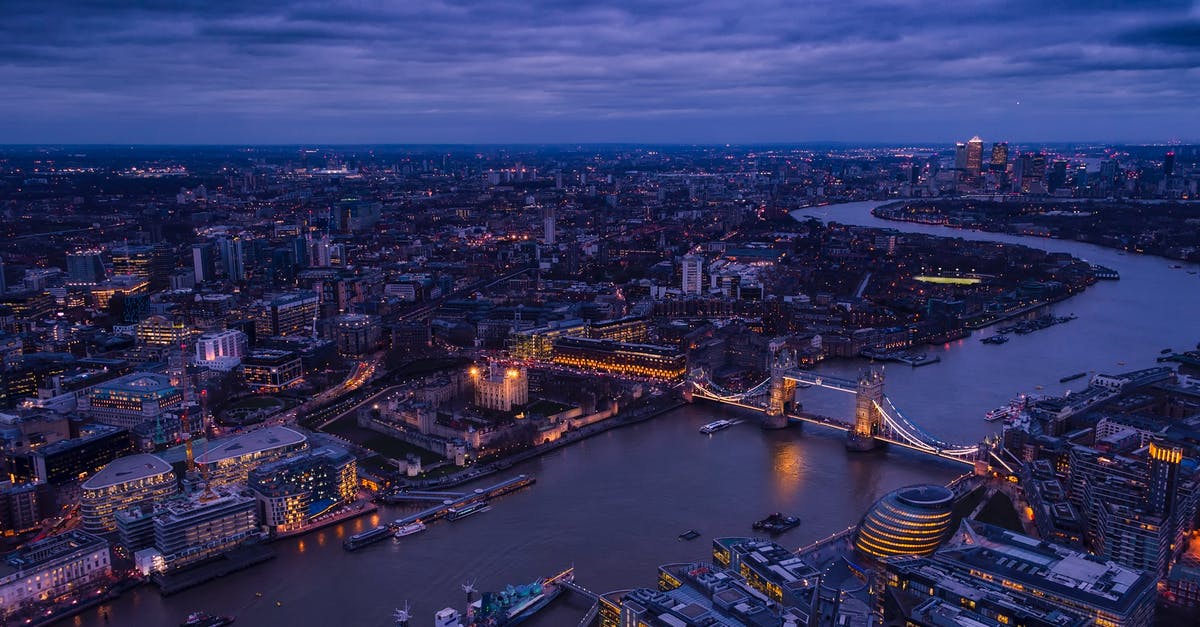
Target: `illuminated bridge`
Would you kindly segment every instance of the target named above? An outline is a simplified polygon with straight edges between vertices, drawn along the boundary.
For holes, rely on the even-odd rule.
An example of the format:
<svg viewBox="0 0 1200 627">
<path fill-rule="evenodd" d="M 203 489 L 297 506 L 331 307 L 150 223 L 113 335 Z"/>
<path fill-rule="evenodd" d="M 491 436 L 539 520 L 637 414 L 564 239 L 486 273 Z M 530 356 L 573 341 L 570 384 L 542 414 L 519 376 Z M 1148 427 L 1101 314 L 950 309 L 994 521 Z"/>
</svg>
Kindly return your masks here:
<svg viewBox="0 0 1200 627">
<path fill-rule="evenodd" d="M 735 392 L 719 387 L 701 370 L 691 372 L 687 380 L 692 398 L 699 398 L 764 412 L 764 428 L 784 428 L 791 422 L 804 422 L 847 431 L 847 449 L 861 451 L 873 449 L 880 443 L 892 444 L 945 459 L 973 465 L 977 460 L 1008 467 L 993 451 L 994 441 L 987 440 L 976 445 L 962 445 L 947 443 L 933 436 L 903 414 L 883 392 L 884 379 L 882 370 L 871 368 L 863 371 L 857 381 L 799 370 L 795 365 L 794 353 L 788 348 L 773 344 L 771 348 L 774 356 L 770 377 L 745 391 Z M 855 395 L 855 415 L 853 423 L 796 410 L 794 400 L 797 388 L 809 388 L 813 386 Z"/>
</svg>

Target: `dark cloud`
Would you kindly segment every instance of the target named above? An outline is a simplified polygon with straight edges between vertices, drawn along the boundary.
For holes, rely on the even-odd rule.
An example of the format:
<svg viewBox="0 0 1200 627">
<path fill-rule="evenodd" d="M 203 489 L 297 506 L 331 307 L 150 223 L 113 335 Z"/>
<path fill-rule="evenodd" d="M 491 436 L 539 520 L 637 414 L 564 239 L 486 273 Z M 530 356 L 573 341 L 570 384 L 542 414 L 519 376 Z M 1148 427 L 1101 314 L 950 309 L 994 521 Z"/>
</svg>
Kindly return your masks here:
<svg viewBox="0 0 1200 627">
<path fill-rule="evenodd" d="M 175 142 L 639 141 L 942 140 L 978 133 L 1015 139 L 1196 139 L 1200 134 L 1194 103 L 1200 91 L 1200 10 L 1192 3 L 1004 0 L 952 3 L 930 0 L 750 0 L 733 4 L 724 0 L 505 0 L 205 1 L 141 2 L 0 0 L 0 142 L 80 141 Z"/>
</svg>

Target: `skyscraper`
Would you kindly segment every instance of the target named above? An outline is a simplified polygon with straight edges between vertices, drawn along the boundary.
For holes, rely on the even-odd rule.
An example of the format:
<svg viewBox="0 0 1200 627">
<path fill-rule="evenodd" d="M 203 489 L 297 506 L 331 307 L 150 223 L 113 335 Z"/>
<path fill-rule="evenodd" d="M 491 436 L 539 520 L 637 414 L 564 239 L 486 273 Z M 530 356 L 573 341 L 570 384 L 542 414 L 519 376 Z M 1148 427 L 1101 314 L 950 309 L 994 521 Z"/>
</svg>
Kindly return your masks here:
<svg viewBox="0 0 1200 627">
<path fill-rule="evenodd" d="M 221 258 L 228 278 L 233 281 L 241 281 L 245 280 L 244 249 L 244 242 L 239 236 L 234 236 L 233 238 L 220 240 L 219 245 Z"/>
<path fill-rule="evenodd" d="M 1169 151 L 1164 155 L 1163 170 L 1164 176 L 1169 177 L 1174 176 L 1175 164 L 1175 151 Z"/>
<path fill-rule="evenodd" d="M 105 273 L 100 250 L 81 250 L 67 254 L 68 285 L 83 286 L 99 285 L 105 279 Z"/>
<path fill-rule="evenodd" d="M 997 173 L 1003 173 L 1007 170 L 1008 160 L 1008 146 L 1007 142 L 997 142 L 993 144 L 991 155 L 990 170 Z"/>
<path fill-rule="evenodd" d="M 961 142 L 956 143 L 954 169 L 964 172 L 967 168 L 967 145 Z"/>
<path fill-rule="evenodd" d="M 1164 442 L 1151 442 L 1149 446 L 1150 474 L 1147 509 L 1152 512 L 1161 515 L 1168 515 L 1173 513 L 1177 492 L 1179 467 L 1183 457 L 1183 449 L 1177 445 Z"/>
<path fill-rule="evenodd" d="M 974 176 L 979 176 L 982 170 L 983 140 L 978 136 L 974 136 L 968 142 L 966 146 L 966 169 L 969 175 Z"/>
<path fill-rule="evenodd" d="M 684 295 L 700 295 L 703 290 L 703 270 L 704 266 L 703 259 L 697 255 L 685 255 L 682 259 L 681 276 L 682 274 L 681 288 Z"/>
<path fill-rule="evenodd" d="M 554 206 L 548 206 L 543 209 L 544 237 L 544 243 L 548 245 L 554 245 L 556 240 L 556 215 Z"/>
<path fill-rule="evenodd" d="M 212 245 L 208 242 L 193 245 L 192 250 L 192 256 L 193 268 L 196 282 L 201 283 L 213 280 L 215 277 L 215 265 Z"/>
</svg>

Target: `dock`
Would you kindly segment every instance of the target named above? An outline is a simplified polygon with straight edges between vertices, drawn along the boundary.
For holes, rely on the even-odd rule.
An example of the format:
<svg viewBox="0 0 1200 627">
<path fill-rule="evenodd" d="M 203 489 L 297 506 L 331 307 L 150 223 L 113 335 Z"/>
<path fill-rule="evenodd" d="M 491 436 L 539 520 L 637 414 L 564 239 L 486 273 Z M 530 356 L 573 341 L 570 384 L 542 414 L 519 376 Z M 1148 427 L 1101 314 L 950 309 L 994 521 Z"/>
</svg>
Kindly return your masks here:
<svg viewBox="0 0 1200 627">
<path fill-rule="evenodd" d="M 382 525 L 351 538 L 361 537 L 365 541 L 357 542 L 346 541 L 343 546 L 348 550 L 354 550 L 391 536 L 390 531 L 415 522 L 429 523 L 445 517 L 451 509 L 491 499 L 520 489 L 537 482 L 533 476 L 522 474 L 485 488 L 479 488 L 467 493 L 449 493 L 429 492 L 424 494 L 457 494 L 457 498 L 441 500 L 438 504 L 414 514 L 398 519 L 387 525 Z M 390 533 L 379 533 L 387 529 Z"/>
<path fill-rule="evenodd" d="M 388 504 L 396 504 L 408 502 L 414 502 L 431 501 L 442 502 L 462 498 L 466 494 L 459 492 L 431 491 L 407 490 L 392 492 L 380 497 L 381 501 Z"/>
<path fill-rule="evenodd" d="M 176 593 L 272 559 L 277 556 L 274 551 L 263 545 L 246 545 L 222 555 L 216 559 L 175 573 L 161 573 L 153 575 L 152 579 L 164 596 Z"/>
</svg>

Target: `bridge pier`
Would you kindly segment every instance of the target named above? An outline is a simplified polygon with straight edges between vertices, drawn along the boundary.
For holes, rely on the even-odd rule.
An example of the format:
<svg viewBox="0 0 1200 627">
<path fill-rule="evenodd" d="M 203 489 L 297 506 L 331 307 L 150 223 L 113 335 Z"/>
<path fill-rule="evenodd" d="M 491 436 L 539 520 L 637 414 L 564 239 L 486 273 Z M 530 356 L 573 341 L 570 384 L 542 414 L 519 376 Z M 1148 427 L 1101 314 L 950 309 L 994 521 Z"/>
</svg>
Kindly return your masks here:
<svg viewBox="0 0 1200 627">
<path fill-rule="evenodd" d="M 875 438 L 881 433 L 883 421 L 879 406 L 883 401 L 883 387 L 884 379 L 882 371 L 874 368 L 870 368 L 860 372 L 856 390 L 856 407 L 854 427 L 848 433 L 846 448 L 851 451 L 867 451 L 875 449 L 881 443 Z"/>
</svg>

